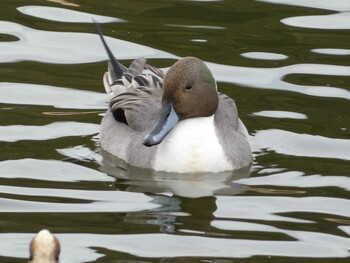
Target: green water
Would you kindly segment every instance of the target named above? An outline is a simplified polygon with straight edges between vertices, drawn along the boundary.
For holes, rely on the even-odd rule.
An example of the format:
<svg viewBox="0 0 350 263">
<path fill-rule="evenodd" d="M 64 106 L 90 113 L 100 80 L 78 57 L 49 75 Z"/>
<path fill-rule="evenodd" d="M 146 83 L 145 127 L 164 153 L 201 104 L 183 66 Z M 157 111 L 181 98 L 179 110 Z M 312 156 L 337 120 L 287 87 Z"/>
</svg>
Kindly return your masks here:
<svg viewBox="0 0 350 263">
<path fill-rule="evenodd" d="M 27 262 L 29 241 L 41 229 L 46 228 L 57 235 L 62 245 L 61 262 L 250 262 L 348 262 L 350 243 L 349 161 L 350 157 L 350 87 L 350 51 L 349 18 L 350 4 L 346 1 L 271 1 L 285 4 L 246 0 L 242 1 L 82 1 L 1 1 L 0 19 L 0 262 Z M 242 120 L 248 128 L 255 160 L 252 169 L 214 175 L 174 175 L 147 171 L 126 165 L 106 156 L 102 157 L 98 145 L 99 124 L 106 107 L 102 77 L 106 69 L 106 56 L 89 18 L 95 15 L 123 19 L 124 22 L 100 23 L 116 56 L 126 65 L 137 55 L 144 55 L 152 65 L 165 68 L 175 62 L 175 57 L 196 56 L 207 62 L 218 82 L 219 90 L 235 99 Z M 56 7 L 62 10 L 43 9 L 43 7 Z M 71 14 L 69 10 L 79 11 L 84 14 Z"/>
</svg>

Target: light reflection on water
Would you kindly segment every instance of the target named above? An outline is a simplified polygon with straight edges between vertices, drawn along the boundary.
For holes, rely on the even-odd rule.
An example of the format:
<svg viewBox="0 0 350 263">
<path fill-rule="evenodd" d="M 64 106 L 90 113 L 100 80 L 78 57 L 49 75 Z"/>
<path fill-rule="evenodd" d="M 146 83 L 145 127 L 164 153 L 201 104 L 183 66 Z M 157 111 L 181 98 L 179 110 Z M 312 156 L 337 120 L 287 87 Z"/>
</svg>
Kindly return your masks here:
<svg viewBox="0 0 350 263">
<path fill-rule="evenodd" d="M 338 98 L 350 100 L 350 91 L 336 87 L 324 86 L 320 86 L 298 85 L 286 82 L 284 78 L 289 75 L 304 74 L 316 75 L 345 76 L 350 77 L 350 68 L 347 66 L 327 65 L 321 64 L 295 64 L 279 68 L 248 68 L 231 66 L 214 64 L 215 63 L 208 63 L 209 68 L 213 71 L 215 78 L 219 81 L 227 82 L 246 86 L 256 88 L 280 90 L 287 91 L 291 91 L 313 96 L 328 97 Z"/>
<path fill-rule="evenodd" d="M 124 20 L 116 18 L 110 17 L 101 16 L 84 12 L 75 11 L 67 9 L 51 7 L 37 6 L 24 6 L 16 8 L 18 11 L 26 15 L 59 22 L 82 23 L 91 23 L 92 19 L 100 23 L 124 22 Z"/>
<path fill-rule="evenodd" d="M 220 196 L 216 201 L 218 209 L 214 213 L 216 217 L 221 218 L 250 219 L 268 221 L 279 221 L 301 223 L 311 223 L 313 221 L 301 219 L 295 217 L 285 216 L 280 214 L 287 213 L 305 213 L 309 212 L 313 213 L 328 214 L 349 217 L 350 211 L 347 207 L 349 208 L 350 200 L 347 200 L 338 198 L 316 197 L 285 197 L 281 196 L 265 197 L 260 196 L 238 197 L 233 198 Z"/>
<path fill-rule="evenodd" d="M 34 196 L 49 197 L 53 197 L 78 200 L 65 203 L 63 202 L 51 202 L 23 200 L 16 200 L 4 198 L 1 198 L 1 205 L 0 212 L 7 213 L 11 212 L 15 213 L 32 212 L 30 213 L 47 212 L 63 213 L 72 212 L 76 213 L 93 212 L 127 212 L 149 210 L 160 207 L 153 202 L 153 198 L 147 196 L 143 194 L 117 191 L 100 191 L 56 189 L 50 188 L 39 188 L 41 189 L 19 187 L 1 186 L 0 188 L 2 193 L 16 195 L 25 196 L 29 199 Z"/>
<path fill-rule="evenodd" d="M 28 126 L 20 125 L 0 126 L 0 141 L 13 142 L 21 140 L 45 140 L 54 139 L 62 137 L 73 136 L 82 136 L 87 135 L 94 134 L 99 132 L 99 126 L 95 124 L 88 123 L 68 122 L 55 122 L 47 125 L 41 126 Z"/>
<path fill-rule="evenodd" d="M 323 48 L 318 48 L 320 49 L 316 49 L 310 50 L 316 53 L 324 54 L 335 55 L 350 55 L 350 50 L 348 49 L 339 49 Z"/>
<path fill-rule="evenodd" d="M 286 18 L 281 20 L 281 22 L 289 26 L 302 27 L 306 28 L 327 29 L 333 29 L 337 30 L 346 29 L 350 29 L 349 20 L 350 22 L 350 15 L 347 11 L 346 13 L 340 13 L 327 15 L 323 15 L 303 16 Z"/>
<path fill-rule="evenodd" d="M 98 37 L 96 34 L 86 33 L 60 32 L 36 30 L 16 23 L 5 21 L 0 21 L 0 34 L 8 34 L 16 37 L 20 40 L 11 42 L 0 42 L 0 62 L 4 63 L 13 62 L 24 61 L 28 60 L 49 63 L 62 64 L 86 63 L 106 60 L 106 54 Z M 120 59 L 128 59 L 142 56 L 154 58 L 176 58 L 173 55 L 145 46 L 117 39 L 106 37 L 106 38 L 112 49 Z"/>
<path fill-rule="evenodd" d="M 12 160 L 8 160 L 0 162 L 0 168 L 2 172 L 1 177 L 4 178 L 24 178 L 40 180 L 59 181 L 69 182 L 90 181 L 114 181 L 111 177 L 104 174 L 100 172 L 78 165 L 72 163 L 55 160 L 44 160 L 32 159 L 28 158 L 26 159 Z"/>
<path fill-rule="evenodd" d="M 78 234 L 61 234 L 56 236 L 64 243 L 62 249 L 71 257 L 63 256 L 61 260 L 66 262 L 87 261 L 91 261 L 103 256 L 91 247 L 98 248 L 102 247 L 110 250 L 114 250 L 132 254 L 139 257 L 152 258 L 187 257 L 208 257 L 247 258 L 253 255 L 263 255 L 267 256 L 272 255 L 287 257 L 312 257 L 316 258 L 349 257 L 349 251 L 348 253 L 349 239 L 327 236 L 328 242 L 323 242 L 319 235 L 312 235 L 301 231 L 294 233 L 291 231 L 284 231 L 291 235 L 297 237 L 297 241 L 267 241 L 218 238 L 191 236 L 192 235 L 183 236 L 160 234 L 116 235 Z M 5 234 L 0 234 L 0 242 L 6 240 L 10 240 L 14 243 L 21 244 L 23 239 L 29 242 L 31 235 Z M 275 232 L 275 228 L 261 225 L 260 229 L 255 230 Z M 6 251 L 14 251 L 15 247 L 10 244 L 6 244 Z M 249 228 L 255 229 L 257 224 L 250 224 Z M 18 246 L 22 250 L 26 249 L 24 245 Z M 215 226 L 220 226 L 220 222 L 214 222 Z"/>
<path fill-rule="evenodd" d="M 12 12 L 26 18 L 21 21 L 5 18 L 0 20 L 0 34 L 14 36 L 16 41 L 0 41 L 0 76 L 7 80 L 0 83 L 0 113 L 3 117 L 0 129 L 0 148 L 5 157 L 0 160 L 0 223 L 3 227 L 0 236 L 0 262 L 4 256 L 21 263 L 28 255 L 28 242 L 40 228 L 47 228 L 56 233 L 62 244 L 62 262 L 79 262 L 94 261 L 101 257 L 118 262 L 153 262 L 157 259 L 192 257 L 194 262 L 232 262 L 239 258 L 243 262 L 253 262 L 257 256 L 278 262 L 282 259 L 306 261 L 311 258 L 333 262 L 350 257 L 350 205 L 348 197 L 350 186 L 348 163 L 350 159 L 349 122 L 349 65 L 345 60 L 350 47 L 333 43 L 306 45 L 308 40 L 299 37 L 306 30 L 311 37 L 322 29 L 327 39 L 332 39 L 332 32 L 348 28 L 350 1 L 342 0 L 333 1 L 279 0 L 245 1 L 176 1 L 159 4 L 159 11 L 154 3 L 138 3 L 136 14 L 119 10 L 134 10 L 133 3 L 108 3 L 101 9 L 94 9 L 93 1 L 85 1 L 81 7 L 74 1 L 49 1 L 58 8 L 12 3 Z M 248 127 L 256 160 L 251 168 L 226 173 L 181 175 L 148 171 L 129 166 L 99 150 L 98 139 L 99 121 L 106 106 L 101 77 L 106 67 L 104 50 L 96 34 L 85 33 L 92 16 L 102 23 L 123 22 L 103 25 L 108 42 L 119 59 L 129 59 L 142 56 L 152 59 L 166 70 L 177 57 L 173 47 L 181 44 L 195 52 L 199 46 L 203 60 L 214 49 L 223 49 L 225 55 L 208 64 L 221 88 L 236 100 L 241 117 Z M 224 63 L 233 51 L 229 36 L 233 31 L 238 42 L 245 44 L 234 51 L 240 60 Z M 165 36 L 154 46 L 147 45 L 149 29 L 155 27 Z M 265 46 L 266 28 L 288 46 Z M 180 15 L 189 5 L 208 15 L 201 17 L 184 17 Z M 33 67 L 28 75 L 9 79 L 8 71 L 22 72 L 21 65 Z M 88 73 L 98 87 L 81 89 Z M 231 14 L 211 17 L 212 11 L 216 14 L 221 10 L 235 12 L 234 22 Z M 60 72 L 67 64 L 77 64 L 72 72 Z M 310 57 L 300 57 L 289 48 L 305 51 Z M 41 80 L 36 71 L 44 71 L 51 68 Z M 173 20 L 164 19 L 173 8 Z M 137 35 L 122 34 L 123 27 Z M 304 10 L 315 10 L 315 14 L 305 15 Z M 311 86 L 305 79 L 318 79 Z M 301 77 L 292 83 L 290 77 Z M 268 21 L 263 18 L 264 13 L 270 17 Z"/>
<path fill-rule="evenodd" d="M 304 114 L 299 113 L 295 112 L 283 111 L 259 111 L 261 112 L 256 112 L 251 115 L 254 116 L 261 116 L 273 118 L 279 118 L 300 119 L 307 119 L 307 116 Z"/>
<path fill-rule="evenodd" d="M 350 178 L 346 176 L 328 175 L 317 175 L 319 174 L 311 175 L 306 175 L 302 172 L 298 171 L 289 171 L 287 172 L 279 173 L 271 174 L 271 175 L 255 177 L 256 178 L 242 179 L 238 180 L 237 183 L 248 185 L 252 185 L 256 186 L 258 185 L 281 186 L 291 186 L 301 188 L 329 187 L 330 186 L 341 188 L 350 191 Z"/>
<path fill-rule="evenodd" d="M 283 60 L 288 58 L 289 57 L 282 54 L 278 54 L 263 52 L 245 52 L 247 53 L 242 53 L 241 56 L 253 59 L 270 60 Z"/>
<path fill-rule="evenodd" d="M 137 168 L 133 169 L 128 167 L 123 161 L 116 158 L 103 151 L 102 152 L 103 160 L 99 169 L 109 175 L 127 180 L 124 184 L 128 185 L 128 191 L 155 193 L 160 193 L 164 194 L 168 193 L 189 198 L 196 198 L 216 195 L 236 195 L 247 191 L 247 187 L 243 185 L 237 184 L 234 181 L 238 179 L 245 178 L 250 175 L 250 167 L 244 168 L 236 171 L 222 172 L 218 174 L 209 173 L 187 174 L 166 173 L 150 171 L 143 171 Z"/>
<path fill-rule="evenodd" d="M 56 108 L 77 109 L 106 109 L 107 107 L 105 100 L 105 94 L 101 93 L 67 88 L 33 84 L 19 83 L 10 83 L 2 82 L 0 85 L 0 91 L 2 95 L 0 98 L 0 103 L 9 104 L 52 106 Z"/>
<path fill-rule="evenodd" d="M 252 147 L 256 152 L 262 149 L 267 149 L 272 150 L 278 153 L 296 156 L 324 158 L 333 158 L 337 159 L 350 160 L 350 140 L 346 139 L 340 139 L 328 138 L 321 136 L 317 136 L 305 134 L 299 134 L 287 131 L 274 129 L 258 131 L 253 138 Z"/>
<path fill-rule="evenodd" d="M 345 0 L 335 0 L 331 1 L 325 0 L 312 1 L 306 0 L 258 0 L 258 1 L 271 3 L 278 4 L 282 4 L 294 6 L 300 6 L 304 7 L 317 8 L 329 10 L 340 11 L 349 11 L 350 9 L 350 5 L 349 1 Z"/>
</svg>

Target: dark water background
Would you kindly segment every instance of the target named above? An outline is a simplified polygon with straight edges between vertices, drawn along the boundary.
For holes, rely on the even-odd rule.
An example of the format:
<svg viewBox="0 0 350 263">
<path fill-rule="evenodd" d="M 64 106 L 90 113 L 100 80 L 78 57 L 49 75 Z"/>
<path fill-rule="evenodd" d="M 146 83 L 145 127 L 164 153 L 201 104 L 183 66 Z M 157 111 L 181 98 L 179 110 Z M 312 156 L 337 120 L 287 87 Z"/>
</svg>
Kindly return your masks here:
<svg viewBox="0 0 350 263">
<path fill-rule="evenodd" d="M 94 1 L 90 0 L 2 1 L 0 17 L 0 262 L 27 262 L 29 241 L 42 227 L 56 233 L 62 244 L 61 262 L 215 262 L 255 263 L 260 262 L 349 262 L 350 246 L 350 131 L 350 0 L 270 0 L 262 1 L 242 0 L 220 1 Z M 190 55 L 199 57 L 207 62 L 218 81 L 219 90 L 235 98 L 241 118 L 248 128 L 255 157 L 253 169 L 220 174 L 178 175 L 151 172 L 130 167 L 100 154 L 98 143 L 99 122 L 106 107 L 102 76 L 106 68 L 106 56 L 91 21 L 92 16 L 101 23 L 105 35 L 115 54 L 127 65 L 131 59 L 144 55 L 156 67 L 168 67 L 179 57 Z"/>
</svg>

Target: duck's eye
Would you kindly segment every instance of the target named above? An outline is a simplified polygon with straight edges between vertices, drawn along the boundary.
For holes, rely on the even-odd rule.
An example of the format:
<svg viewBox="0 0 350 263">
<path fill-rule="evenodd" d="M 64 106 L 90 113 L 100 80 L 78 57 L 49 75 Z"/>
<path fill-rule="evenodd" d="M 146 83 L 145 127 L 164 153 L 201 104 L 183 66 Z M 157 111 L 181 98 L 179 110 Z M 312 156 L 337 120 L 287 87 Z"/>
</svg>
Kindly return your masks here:
<svg viewBox="0 0 350 263">
<path fill-rule="evenodd" d="M 185 89 L 187 90 L 185 91 L 189 91 L 192 90 L 192 85 L 187 85 Z"/>
</svg>

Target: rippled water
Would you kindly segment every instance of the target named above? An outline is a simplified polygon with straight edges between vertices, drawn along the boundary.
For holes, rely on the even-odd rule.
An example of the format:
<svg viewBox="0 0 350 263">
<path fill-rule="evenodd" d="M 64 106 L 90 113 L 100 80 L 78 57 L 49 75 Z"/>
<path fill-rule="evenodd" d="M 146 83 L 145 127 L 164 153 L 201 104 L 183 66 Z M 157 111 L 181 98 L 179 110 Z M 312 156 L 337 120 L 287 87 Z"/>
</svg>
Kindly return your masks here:
<svg viewBox="0 0 350 263">
<path fill-rule="evenodd" d="M 350 26 L 350 2 L 346 0 L 298 0 L 172 1 L 142 1 L 43 0 L 39 1 L 7 1 L 1 4 L 0 25 L 0 157 L 0 262 L 25 262 L 28 257 L 28 244 L 35 233 L 45 227 L 56 233 L 62 244 L 61 262 L 327 262 L 348 262 L 350 255 L 350 87 Z M 114 53 L 125 63 L 139 56 L 146 56 L 154 66 L 167 68 L 179 57 L 190 55 L 199 57 L 207 62 L 219 83 L 219 90 L 235 98 L 242 119 L 250 132 L 255 161 L 251 168 L 227 173 L 183 175 L 153 172 L 129 166 L 101 152 L 98 145 L 99 122 L 106 107 L 102 76 L 106 68 L 106 55 L 91 23 L 91 16 L 99 21 Z"/>
</svg>

